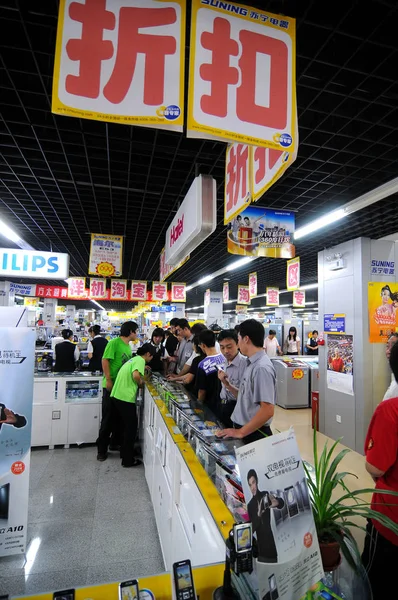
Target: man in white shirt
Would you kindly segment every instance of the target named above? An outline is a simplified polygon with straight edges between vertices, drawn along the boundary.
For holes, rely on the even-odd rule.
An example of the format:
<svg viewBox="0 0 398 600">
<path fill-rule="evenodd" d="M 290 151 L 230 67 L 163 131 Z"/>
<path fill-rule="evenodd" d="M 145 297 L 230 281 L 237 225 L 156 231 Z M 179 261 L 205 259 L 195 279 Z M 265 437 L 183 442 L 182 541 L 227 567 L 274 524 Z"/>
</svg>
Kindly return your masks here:
<svg viewBox="0 0 398 600">
<path fill-rule="evenodd" d="M 391 382 L 383 398 L 383 401 L 392 398 L 398 397 L 398 384 L 395 378 L 393 373 L 391 373 Z M 390 360 L 391 350 L 394 345 L 398 342 L 398 333 L 393 333 L 388 340 L 386 346 L 386 357 L 388 361 Z"/>
<path fill-rule="evenodd" d="M 231 416 L 236 406 L 240 383 L 243 378 L 244 373 L 247 366 L 247 360 L 239 351 L 237 332 L 233 329 L 220 331 L 219 340 L 221 352 L 226 360 L 226 364 L 225 371 L 218 371 L 218 377 L 222 383 L 222 388 L 220 393 L 221 405 L 221 420 L 225 427 L 229 428 L 233 426 Z"/>
<path fill-rule="evenodd" d="M 268 336 L 264 339 L 264 349 L 269 358 L 273 358 L 281 354 L 281 350 L 280 346 L 276 337 L 276 331 L 271 329 L 270 328 Z"/>
</svg>

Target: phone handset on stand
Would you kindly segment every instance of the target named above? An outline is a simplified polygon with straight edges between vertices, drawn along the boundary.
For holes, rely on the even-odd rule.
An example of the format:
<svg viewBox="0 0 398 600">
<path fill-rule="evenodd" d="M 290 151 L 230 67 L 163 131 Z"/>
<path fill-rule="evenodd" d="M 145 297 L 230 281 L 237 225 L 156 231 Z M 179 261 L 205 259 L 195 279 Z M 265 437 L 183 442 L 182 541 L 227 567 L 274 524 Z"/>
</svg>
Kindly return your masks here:
<svg viewBox="0 0 398 600">
<path fill-rule="evenodd" d="M 235 524 L 226 541 L 226 555 L 223 585 L 213 592 L 213 600 L 240 600 L 239 594 L 232 586 L 231 573 L 231 569 L 238 575 L 245 572 L 251 573 L 253 569 L 253 557 L 257 557 L 257 548 L 252 535 L 252 523 L 244 523 L 242 524 Z"/>
</svg>

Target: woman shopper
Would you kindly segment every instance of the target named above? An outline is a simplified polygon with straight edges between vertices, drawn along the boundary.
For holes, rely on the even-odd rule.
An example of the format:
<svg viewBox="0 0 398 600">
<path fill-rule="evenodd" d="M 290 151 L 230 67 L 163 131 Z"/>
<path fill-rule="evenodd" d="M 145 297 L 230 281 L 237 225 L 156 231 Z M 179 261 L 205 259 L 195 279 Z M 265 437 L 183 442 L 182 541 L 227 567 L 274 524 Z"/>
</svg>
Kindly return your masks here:
<svg viewBox="0 0 398 600">
<path fill-rule="evenodd" d="M 150 343 L 146 343 L 137 350 L 137 355 L 124 364 L 119 371 L 111 393 L 111 400 L 115 410 L 119 416 L 123 429 L 121 450 L 122 466 L 128 468 L 140 465 L 141 461 L 137 460 L 134 455 L 134 448 L 138 425 L 136 402 L 138 388 L 143 386 L 145 369 L 146 364 L 150 362 L 155 352 L 154 346 Z"/>
<path fill-rule="evenodd" d="M 297 334 L 297 330 L 295 326 L 290 327 L 288 336 L 285 343 L 286 351 L 286 355 L 300 355 L 300 339 Z"/>
</svg>

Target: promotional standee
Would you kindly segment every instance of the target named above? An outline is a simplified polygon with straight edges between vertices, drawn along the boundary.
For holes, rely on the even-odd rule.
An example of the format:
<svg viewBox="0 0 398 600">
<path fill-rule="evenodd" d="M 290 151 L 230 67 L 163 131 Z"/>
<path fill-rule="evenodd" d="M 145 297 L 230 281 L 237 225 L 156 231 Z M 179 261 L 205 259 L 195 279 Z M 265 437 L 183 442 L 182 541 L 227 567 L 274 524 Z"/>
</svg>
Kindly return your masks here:
<svg viewBox="0 0 398 600">
<path fill-rule="evenodd" d="M 0 327 L 0 388 L 2 392 L 0 400 L 0 557 L 23 553 L 26 547 L 27 533 L 30 464 L 31 428 L 32 414 L 35 332 L 27 328 L 6 328 Z"/>
<path fill-rule="evenodd" d="M 315 525 L 312 513 L 308 486 L 293 429 L 236 449 L 243 490 L 254 535 L 257 539 L 258 555 L 256 568 L 258 579 L 259 598 L 287 600 L 296 600 L 306 594 L 308 590 L 324 577 Z"/>
</svg>

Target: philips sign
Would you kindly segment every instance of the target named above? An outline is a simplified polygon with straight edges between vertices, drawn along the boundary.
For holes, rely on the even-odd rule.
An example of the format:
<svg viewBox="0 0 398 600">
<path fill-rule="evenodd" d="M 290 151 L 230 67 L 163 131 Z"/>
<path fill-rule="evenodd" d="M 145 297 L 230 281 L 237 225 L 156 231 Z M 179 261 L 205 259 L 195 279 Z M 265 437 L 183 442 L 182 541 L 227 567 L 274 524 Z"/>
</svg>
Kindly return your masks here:
<svg viewBox="0 0 398 600">
<path fill-rule="evenodd" d="M 69 275 L 69 254 L 23 250 L 6 249 L 0 248 L 0 276 L 11 276 L 25 278 L 48 279 L 66 279 Z"/>
<path fill-rule="evenodd" d="M 210 175 L 198 175 L 194 180 L 184 200 L 178 210 L 166 233 L 165 256 L 166 265 L 175 266 L 184 259 L 208 237 L 216 229 L 216 182 Z"/>
</svg>

